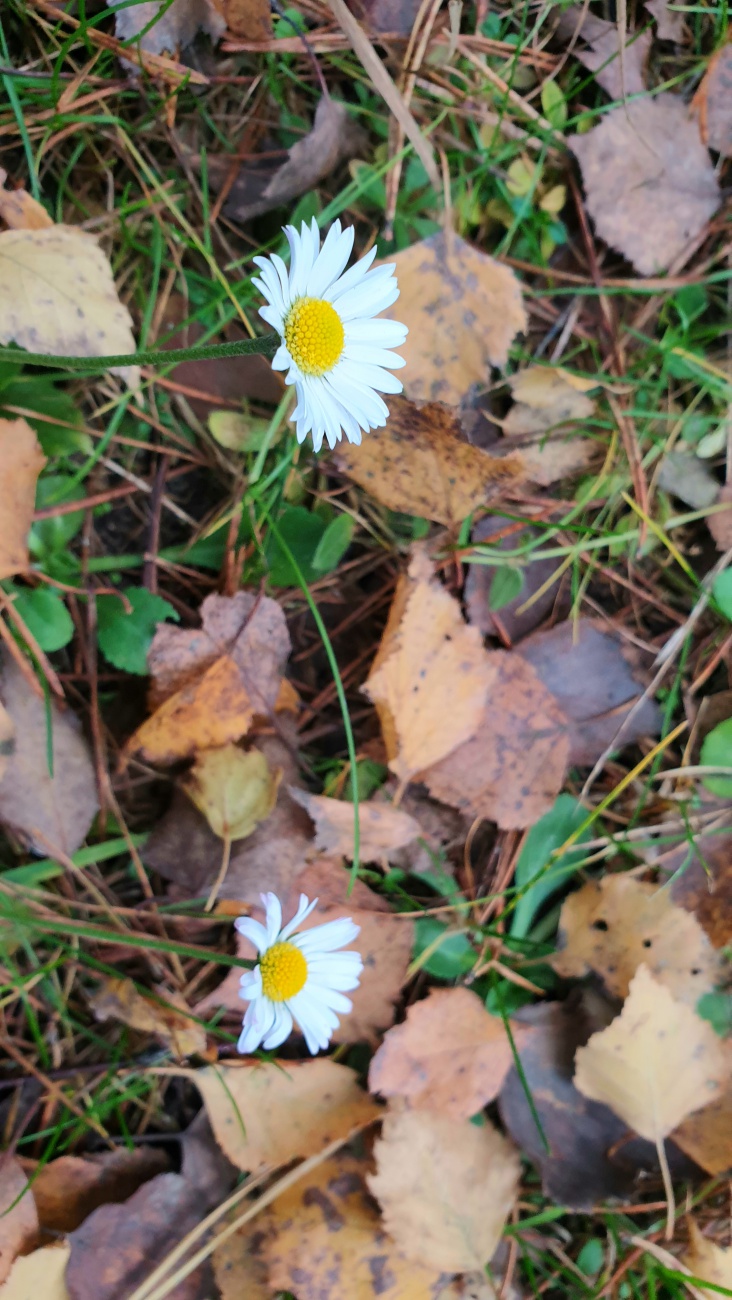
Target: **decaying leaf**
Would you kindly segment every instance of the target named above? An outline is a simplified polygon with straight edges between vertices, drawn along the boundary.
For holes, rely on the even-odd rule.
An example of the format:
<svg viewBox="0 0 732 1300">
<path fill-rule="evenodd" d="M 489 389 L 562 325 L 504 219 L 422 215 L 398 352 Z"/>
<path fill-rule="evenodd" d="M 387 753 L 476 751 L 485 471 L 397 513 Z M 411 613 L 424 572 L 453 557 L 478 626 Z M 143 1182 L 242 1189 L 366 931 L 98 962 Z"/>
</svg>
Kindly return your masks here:
<svg viewBox="0 0 732 1300">
<path fill-rule="evenodd" d="M 43 206 L 24 189 L 5 189 L 7 174 L 0 166 L 0 218 L 12 229 L 42 229 L 54 224 Z"/>
<path fill-rule="evenodd" d="M 565 428 L 591 416 L 595 409 L 595 402 L 586 394 L 598 385 L 592 378 L 582 379 L 559 367 L 535 365 L 517 372 L 510 380 L 514 401 L 502 425 L 504 432 L 510 436 L 542 434 L 559 427 Z"/>
<path fill-rule="evenodd" d="M 642 964 L 630 984 L 630 990 L 620 1015 L 605 1029 L 593 1035 L 576 1054 L 575 1084 L 584 1095 L 608 1105 L 639 1135 L 657 1144 L 688 1116 L 721 1094 L 729 1072 L 721 1043 L 711 1026 L 678 1000 Z"/>
<path fill-rule="evenodd" d="M 406 812 L 388 804 L 372 802 L 359 803 L 360 861 L 375 862 L 387 858 L 422 835 L 420 824 Z M 315 824 L 315 846 L 318 851 L 330 856 L 354 859 L 354 808 L 351 802 L 311 794 L 293 787 L 289 793 L 306 811 Z"/>
<path fill-rule="evenodd" d="M 4 1152 L 0 1157 L 0 1282 L 4 1282 L 8 1276 L 16 1256 L 28 1250 L 36 1240 L 39 1227 L 37 1211 L 25 1172 L 17 1159 Z"/>
<path fill-rule="evenodd" d="M 711 58 L 704 77 L 692 101 L 691 112 L 697 114 L 703 142 L 718 152 L 724 157 L 732 157 L 732 44 L 728 40 Z"/>
<path fill-rule="evenodd" d="M 527 321 L 519 283 L 512 271 L 451 232 L 448 238 L 443 232 L 413 245 L 394 255 L 400 290 L 398 302 L 383 315 L 402 321 L 410 328 L 407 340 L 399 349 L 407 364 L 403 372 L 406 397 L 416 401 L 440 401 L 457 406 L 473 383 L 487 384 L 492 366 L 504 367 L 514 336 L 526 328 Z"/>
<path fill-rule="evenodd" d="M 196 1023 L 181 994 L 161 989 L 155 990 L 155 997 L 140 993 L 131 979 L 107 977 L 90 999 L 90 1006 L 97 1020 L 115 1019 L 142 1033 L 151 1034 L 164 1042 L 177 1058 L 203 1053 L 206 1047 L 206 1035 L 204 1027 Z"/>
<path fill-rule="evenodd" d="M 389 509 L 430 519 L 446 525 L 458 525 L 476 508 L 527 477 L 519 453 L 498 457 L 465 442 L 453 412 L 439 401 L 420 407 L 402 397 L 390 399 L 390 417 L 383 428 L 373 430 L 359 448 L 341 442 L 336 455 L 337 463 L 349 476 Z"/>
<path fill-rule="evenodd" d="M 479 632 L 465 624 L 457 601 L 431 577 L 431 567 L 421 551 L 416 553 L 409 568 L 410 590 L 396 631 L 388 624 L 382 643 L 386 655 L 373 670 L 363 689 L 392 718 L 399 750 L 390 758 L 390 768 L 404 781 L 440 760 L 472 736 L 497 676 L 497 667 L 485 652 Z"/>
<path fill-rule="evenodd" d="M 212 1255 L 213 1272 L 218 1290 L 216 1294 L 219 1300 L 267 1300 L 273 1300 L 273 1292 L 268 1283 L 268 1271 L 263 1252 L 269 1220 L 261 1213 L 253 1220 L 245 1223 L 214 1247 Z M 226 1229 L 241 1216 L 241 1207 L 237 1205 L 220 1222 L 222 1228 Z"/>
<path fill-rule="evenodd" d="M 93 236 L 77 228 L 61 225 L 53 225 L 47 228 L 10 230 L 0 234 L 0 344 L 14 343 L 30 351 L 65 356 L 79 355 L 89 357 L 132 353 L 136 350 L 130 313 L 118 298 L 109 261 Z M 118 371 L 133 388 L 138 384 L 138 367 L 122 367 Z M 139 12 L 139 8 L 124 10 L 126 14 Z"/>
<path fill-rule="evenodd" d="M 685 14 L 675 7 L 675 0 L 652 0 L 644 0 L 645 7 L 656 20 L 656 28 L 658 37 L 662 40 L 667 40 L 678 44 L 685 40 L 687 31 L 686 27 Z"/>
<path fill-rule="evenodd" d="M 277 792 L 282 774 L 282 769 L 271 770 L 263 753 L 256 748 L 246 752 L 231 744 L 219 749 L 208 750 L 198 755 L 195 763 L 183 786 L 190 798 L 204 815 L 215 834 L 221 838 L 236 840 L 248 837 L 258 824 L 270 815 L 277 801 Z"/>
<path fill-rule="evenodd" d="M 0 695 L 15 730 L 15 745 L 0 784 L 0 820 L 10 827 L 40 855 L 47 856 L 57 849 L 68 855 L 74 853 L 83 842 L 98 809 L 94 769 L 89 749 L 75 717 L 68 711 L 62 711 L 53 700 L 50 704 L 50 717 L 43 694 L 34 692 L 14 660 L 8 657 L 3 661 Z M 53 748 L 53 776 L 49 771 L 48 751 L 49 729 Z"/>
<path fill-rule="evenodd" d="M 129 1150 L 124 1147 L 83 1157 L 63 1155 L 36 1169 L 34 1161 L 22 1161 L 24 1169 L 30 1178 L 40 1226 L 43 1231 L 61 1234 L 73 1232 L 99 1205 L 124 1201 L 144 1183 L 170 1166 L 162 1150 L 149 1146 Z"/>
<path fill-rule="evenodd" d="M 483 635 L 495 637 L 501 635 L 498 628 L 499 622 L 503 635 L 515 643 L 539 626 L 558 603 L 561 585 L 559 570 L 560 561 L 553 559 L 536 559 L 530 554 L 525 558 L 519 571 L 522 578 L 522 585 L 517 595 L 497 611 L 491 610 L 491 596 L 496 567 L 477 563 L 468 563 L 464 592 L 466 614 L 469 622 L 479 628 Z M 512 550 L 539 538 L 539 531 L 528 527 L 512 529 L 511 522 L 497 515 L 490 515 L 478 521 L 471 534 L 471 543 L 487 542 L 493 549 Z M 494 539 L 497 533 L 502 535 L 498 543 Z M 542 594 L 532 599 L 541 588 Z M 557 574 L 557 581 L 550 581 Z"/>
<path fill-rule="evenodd" d="M 672 1133 L 672 1141 L 699 1166 L 713 1176 L 722 1175 L 732 1168 L 732 1082 L 728 1082 L 723 1092 L 714 1100 L 687 1117 Z M 724 1048 L 729 1057 L 729 1043 Z"/>
<path fill-rule="evenodd" d="M 254 715 L 253 703 L 243 684 L 239 669 L 232 656 L 224 655 L 213 663 L 200 678 L 183 687 L 164 701 L 150 718 L 139 727 L 125 746 L 126 757 L 139 753 L 147 763 L 162 765 L 172 764 L 204 750 L 220 748 L 246 735 Z"/>
<path fill-rule="evenodd" d="M 370 29 L 374 32 L 395 34 L 406 37 L 411 35 L 419 10 L 418 0 L 362 0 L 361 6 L 357 12 L 360 14 L 362 8 L 367 18 Z"/>
<path fill-rule="evenodd" d="M 16 1258 L 6 1282 L 0 1286 L 0 1300 L 47 1300 L 70 1300 L 65 1280 L 66 1270 L 70 1254 L 70 1247 L 66 1242 L 55 1246 L 47 1246 L 35 1251 L 28 1256 Z"/>
<path fill-rule="evenodd" d="M 721 1292 L 716 1288 L 725 1288 L 727 1292 L 732 1292 L 732 1246 L 724 1249 L 703 1235 L 696 1223 L 690 1219 L 689 1224 L 689 1247 L 682 1257 L 682 1262 L 690 1269 L 693 1276 L 713 1285 L 714 1290 L 694 1286 L 690 1289 L 697 1300 L 717 1300 Z"/>
<path fill-rule="evenodd" d="M 472 815 L 496 822 L 502 829 L 529 827 L 550 809 L 565 779 L 570 746 L 567 721 L 561 707 L 531 666 L 515 652 L 493 651 L 486 655 L 494 674 L 482 712 L 474 714 L 474 734 L 443 758 L 425 769 L 419 776 L 434 797 Z"/>
<path fill-rule="evenodd" d="M 268 40 L 272 35 L 272 11 L 267 0 L 213 0 L 214 5 L 224 18 L 228 29 L 234 36 L 251 41 Z"/>
<path fill-rule="evenodd" d="M 303 1061 L 248 1062 L 230 1066 L 222 1065 L 196 1071 L 193 1081 L 201 1093 L 216 1140 L 228 1158 L 240 1169 L 251 1172 L 313 1155 L 337 1138 L 349 1136 L 379 1116 L 379 1107 L 360 1089 L 355 1071 L 326 1058 Z"/>
<path fill-rule="evenodd" d="M 582 766 L 594 763 L 611 743 L 618 749 L 660 731 L 661 712 L 653 699 L 647 699 L 637 708 L 643 688 L 638 652 L 610 628 L 596 620 L 581 618 L 564 622 L 546 631 L 538 632 L 522 640 L 517 652 L 529 662 L 557 701 L 569 723 L 570 747 L 569 764 Z"/>
<path fill-rule="evenodd" d="M 719 185 L 708 154 L 699 137 L 699 132 L 680 95 L 664 94 L 631 102 L 609 111 L 598 126 L 584 134 L 571 136 L 568 143 L 580 162 L 588 207 L 599 235 L 630 261 L 642 275 L 652 275 L 676 265 L 720 205 Z"/>
<path fill-rule="evenodd" d="M 212 0 L 174 0 L 170 5 L 164 5 L 161 0 L 143 0 L 135 5 L 115 11 L 115 29 L 117 38 L 122 41 L 138 41 L 140 49 L 151 54 L 176 53 L 179 49 L 190 45 L 199 29 L 205 31 L 214 41 L 221 35 L 225 27 L 225 23 Z M 109 5 L 115 4 L 117 0 L 106 0 Z"/>
<path fill-rule="evenodd" d="M 587 7 L 572 6 L 560 13 L 555 33 L 561 39 L 573 41 L 579 37 L 580 44 L 572 47 L 572 54 L 591 71 L 595 72 L 595 79 L 614 101 L 645 93 L 645 70 L 652 38 L 650 29 L 643 32 L 627 31 L 622 49 L 622 65 L 620 35 L 618 23 L 600 18 L 588 11 Z"/>
<path fill-rule="evenodd" d="M 483 1268 L 492 1257 L 517 1194 L 520 1172 L 518 1156 L 512 1145 L 488 1123 L 477 1127 L 465 1121 L 421 1111 L 406 1110 L 386 1115 L 381 1138 L 374 1147 L 378 1173 L 367 1178 L 369 1188 L 381 1206 L 385 1227 L 403 1253 L 414 1260 L 451 1273 Z"/>
<path fill-rule="evenodd" d="M 28 536 L 34 513 L 37 479 L 46 462 L 35 432 L 23 417 L 12 420 L 0 418 L 0 481 L 3 485 L 0 500 L 0 580 L 25 571 L 29 565 Z"/>
<path fill-rule="evenodd" d="M 404 1097 L 413 1108 L 434 1111 L 456 1120 L 470 1118 L 496 1097 L 513 1062 L 513 1054 L 503 1021 L 487 1012 L 480 997 L 465 988 L 432 990 L 428 999 L 413 1004 L 408 1010 L 406 1021 L 388 1031 L 382 1044 L 372 1059 L 369 1071 L 369 1090 L 387 1097 Z M 520 1045 L 527 1032 L 523 1025 L 516 1024 L 511 1026 L 515 1044 Z"/>
<path fill-rule="evenodd" d="M 720 488 L 714 506 L 725 508 L 716 510 L 707 517 L 706 523 L 719 551 L 726 552 L 732 545 L 732 483 L 726 483 Z"/>
<path fill-rule="evenodd" d="M 692 844 L 685 838 L 678 847 L 664 854 L 657 864 L 670 879 L 670 893 L 673 901 L 694 915 L 716 948 L 723 948 L 732 938 L 732 834 L 727 827 L 715 833 L 695 836 Z"/>
<path fill-rule="evenodd" d="M 354 156 L 362 149 L 365 139 L 364 132 L 349 114 L 346 105 L 327 96 L 319 101 L 311 131 L 289 149 L 286 160 L 274 169 L 269 158 L 263 166 L 249 166 L 240 170 L 224 204 L 224 214 L 232 220 L 244 222 L 284 205 L 314 189 L 322 180 L 331 175 L 341 163 Z M 223 155 L 220 171 L 223 181 L 231 164 L 231 158 Z"/>
<path fill-rule="evenodd" d="M 566 899 L 563 905 L 559 925 L 560 949 L 553 958 L 554 969 L 563 977 L 580 978 L 592 970 L 602 977 L 609 992 L 623 998 L 627 996 L 631 980 L 641 964 L 678 1000 L 695 1007 L 700 997 L 718 982 L 720 972 L 718 958 L 706 934 L 694 916 L 673 903 L 667 891 L 620 873 L 589 882 Z"/>
<path fill-rule="evenodd" d="M 1 782 L 15 748 L 15 728 L 11 718 L 4 706 L 0 702 L 0 782 Z"/>
</svg>

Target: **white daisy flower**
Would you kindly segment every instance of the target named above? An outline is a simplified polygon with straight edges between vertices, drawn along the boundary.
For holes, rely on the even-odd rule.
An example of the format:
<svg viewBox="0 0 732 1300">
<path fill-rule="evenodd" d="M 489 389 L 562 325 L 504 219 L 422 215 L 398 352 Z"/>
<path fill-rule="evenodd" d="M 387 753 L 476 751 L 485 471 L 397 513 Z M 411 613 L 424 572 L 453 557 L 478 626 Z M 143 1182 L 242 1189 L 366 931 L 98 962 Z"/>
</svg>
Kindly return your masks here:
<svg viewBox="0 0 732 1300">
<path fill-rule="evenodd" d="M 239 1053 L 252 1053 L 262 1044 L 268 1050 L 279 1046 L 293 1031 L 293 1019 L 297 1021 L 311 1055 L 326 1048 L 342 1014 L 351 1011 L 352 1003 L 343 993 L 358 987 L 363 962 L 358 952 L 335 952 L 354 940 L 361 928 L 347 917 L 312 927 L 300 935 L 294 932 L 318 904 L 301 894 L 298 910 L 290 922 L 283 927 L 281 904 L 273 892 L 261 895 L 266 915 L 264 924 L 247 917 L 237 918 L 236 929 L 255 945 L 260 958 L 254 969 L 243 974 L 240 983 L 240 996 L 250 1003 L 243 1020 L 243 1029 L 238 1042 Z"/>
<path fill-rule="evenodd" d="M 402 383 L 388 371 L 404 366 L 404 359 L 389 350 L 402 344 L 409 330 L 397 321 L 374 319 L 400 296 L 392 262 L 369 271 L 376 254 L 375 247 L 344 274 L 354 241 L 354 228 L 342 230 L 340 220 L 332 224 L 321 250 L 319 229 L 314 218 L 310 225 L 303 223 L 299 232 L 291 225 L 284 228 L 291 252 L 289 275 L 281 256 L 253 258 L 262 275 L 252 281 L 268 301 L 258 314 L 278 331 L 283 341 L 272 361 L 273 368 L 286 372 L 285 383 L 295 385 L 298 401 L 292 416 L 300 444 L 311 431 L 315 452 L 320 450 L 324 436 L 332 449 L 344 433 L 351 443 L 361 443 L 361 432 L 384 425 L 389 411 L 380 393 L 395 394 L 402 391 Z"/>
</svg>

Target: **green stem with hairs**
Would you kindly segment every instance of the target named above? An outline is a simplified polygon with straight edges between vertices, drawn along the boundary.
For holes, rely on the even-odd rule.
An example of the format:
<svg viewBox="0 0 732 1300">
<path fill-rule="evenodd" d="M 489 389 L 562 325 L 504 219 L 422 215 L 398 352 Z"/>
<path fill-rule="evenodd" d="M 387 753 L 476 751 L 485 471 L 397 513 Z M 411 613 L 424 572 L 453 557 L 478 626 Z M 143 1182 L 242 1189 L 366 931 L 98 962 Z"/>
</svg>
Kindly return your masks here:
<svg viewBox="0 0 732 1300">
<path fill-rule="evenodd" d="M 221 344 L 196 346 L 180 349 L 154 349 L 128 354 L 93 357 L 70 357 L 39 354 L 8 348 L 0 348 L 0 360 L 23 364 L 44 366 L 64 370 L 90 372 L 114 367 L 152 364 L 167 367 L 193 360 L 211 360 L 252 355 L 274 356 L 279 344 L 279 336 L 272 334 L 260 338 L 240 340 Z"/>
</svg>

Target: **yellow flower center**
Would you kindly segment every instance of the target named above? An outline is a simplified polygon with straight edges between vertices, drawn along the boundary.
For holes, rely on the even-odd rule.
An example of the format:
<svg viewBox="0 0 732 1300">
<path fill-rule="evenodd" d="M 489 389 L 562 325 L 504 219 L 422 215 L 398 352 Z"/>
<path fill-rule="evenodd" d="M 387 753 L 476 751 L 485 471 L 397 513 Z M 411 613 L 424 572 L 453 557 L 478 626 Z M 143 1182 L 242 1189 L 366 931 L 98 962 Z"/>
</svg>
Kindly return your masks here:
<svg viewBox="0 0 732 1300">
<path fill-rule="evenodd" d="M 304 987 L 307 979 L 307 963 L 305 957 L 298 947 L 288 942 L 281 942 L 274 945 L 263 954 L 260 960 L 263 994 L 272 1001 L 281 1002 L 293 997 Z"/>
<path fill-rule="evenodd" d="M 302 373 L 319 377 L 332 369 L 338 361 L 343 351 L 345 337 L 343 324 L 335 308 L 327 301 L 305 297 L 298 300 L 291 307 L 284 324 L 284 339 L 291 356 Z"/>
</svg>

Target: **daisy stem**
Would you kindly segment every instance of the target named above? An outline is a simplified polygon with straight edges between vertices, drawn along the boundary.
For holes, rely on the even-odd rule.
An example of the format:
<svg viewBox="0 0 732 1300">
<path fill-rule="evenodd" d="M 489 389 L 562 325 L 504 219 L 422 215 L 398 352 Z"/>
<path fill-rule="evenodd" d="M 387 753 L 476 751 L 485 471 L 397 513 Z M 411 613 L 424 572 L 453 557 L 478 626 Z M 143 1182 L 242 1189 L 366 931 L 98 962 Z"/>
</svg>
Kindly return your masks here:
<svg viewBox="0 0 732 1300">
<path fill-rule="evenodd" d="M 74 371 L 92 372 L 113 367 L 152 364 L 167 367 L 191 360 L 210 360 L 252 355 L 273 356 L 280 342 L 278 334 L 271 334 L 259 338 L 239 340 L 220 344 L 194 346 L 189 348 L 167 350 L 163 349 L 144 350 L 135 353 L 94 357 L 71 357 L 32 353 L 12 348 L 0 348 L 0 360 L 24 364 L 30 364 Z"/>
</svg>

